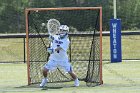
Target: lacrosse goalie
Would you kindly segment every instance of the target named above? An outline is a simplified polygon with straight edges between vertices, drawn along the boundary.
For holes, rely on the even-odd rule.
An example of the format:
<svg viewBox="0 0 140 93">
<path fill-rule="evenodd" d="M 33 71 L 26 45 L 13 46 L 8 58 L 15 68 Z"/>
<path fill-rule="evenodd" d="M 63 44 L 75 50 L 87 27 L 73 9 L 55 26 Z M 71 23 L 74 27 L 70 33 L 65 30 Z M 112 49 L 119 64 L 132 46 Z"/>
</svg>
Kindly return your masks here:
<svg viewBox="0 0 140 93">
<path fill-rule="evenodd" d="M 68 72 L 73 79 L 74 81 L 74 86 L 77 86 L 75 87 L 79 86 L 79 82 L 78 78 L 74 72 L 73 72 L 71 64 L 70 65 L 67 53 L 67 49 L 68 51 L 70 41 L 69 41 L 68 37 L 69 27 L 66 25 L 60 25 L 59 29 L 59 33 L 58 34 L 53 36 L 49 36 L 49 40 L 51 41 L 51 45 L 50 48 L 47 49 L 47 52 L 51 54 L 50 55 L 48 63 L 45 64 L 43 70 L 43 74 L 44 78 L 43 78 L 41 83 L 40 86 L 40 87 L 44 87 L 47 83 L 48 79 L 47 80 L 47 75 L 49 71 L 57 69 L 57 67 L 61 67 L 64 71 Z"/>
</svg>

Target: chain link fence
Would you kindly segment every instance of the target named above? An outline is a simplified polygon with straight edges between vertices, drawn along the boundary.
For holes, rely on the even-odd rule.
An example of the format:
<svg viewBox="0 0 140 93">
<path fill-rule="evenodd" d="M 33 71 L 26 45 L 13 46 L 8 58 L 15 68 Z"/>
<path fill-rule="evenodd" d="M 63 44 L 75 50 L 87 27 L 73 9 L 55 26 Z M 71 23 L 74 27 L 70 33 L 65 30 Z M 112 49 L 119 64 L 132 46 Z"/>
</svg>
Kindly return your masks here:
<svg viewBox="0 0 140 93">
<path fill-rule="evenodd" d="M 11 62 L 16 63 L 25 63 L 26 61 L 26 43 L 25 34 L 1 34 L 0 37 L 0 52 L 1 50 L 0 55 L 0 62 L 3 63 L 13 63 Z"/>
<path fill-rule="evenodd" d="M 19 63 L 23 62 L 22 63 L 26 62 L 26 41 L 25 36 L 26 38 L 25 34 L 1 34 L 0 37 L 0 62 L 6 63 L 13 62 Z M 123 32 L 122 35 L 122 59 L 125 60 L 140 60 L 140 51 L 139 49 L 140 45 L 139 41 L 140 43 L 140 32 L 136 32 L 132 31 L 134 32 Z M 110 38 L 109 33 L 103 33 L 103 48 L 102 46 L 103 54 L 103 61 L 110 61 Z"/>
<path fill-rule="evenodd" d="M 122 32 L 122 37 L 121 35 L 122 41 L 122 60 L 140 60 L 140 53 L 139 55 L 140 51 L 139 49 L 140 45 L 140 42 L 139 44 L 140 40 L 140 31 L 133 31 L 129 32 Z M 110 38 L 109 33 L 103 33 L 103 60 L 108 61 L 110 61 Z"/>
</svg>

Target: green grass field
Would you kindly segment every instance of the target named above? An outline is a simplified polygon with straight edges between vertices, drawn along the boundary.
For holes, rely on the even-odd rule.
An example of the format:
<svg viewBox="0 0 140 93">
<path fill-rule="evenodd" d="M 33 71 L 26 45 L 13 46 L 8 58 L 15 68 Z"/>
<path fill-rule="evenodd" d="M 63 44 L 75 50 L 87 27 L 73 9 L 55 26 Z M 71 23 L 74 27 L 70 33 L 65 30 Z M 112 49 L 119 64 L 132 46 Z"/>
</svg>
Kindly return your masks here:
<svg viewBox="0 0 140 93">
<path fill-rule="evenodd" d="M 64 86 L 59 88 L 60 87 L 50 87 L 46 89 L 43 90 L 38 87 L 38 85 L 30 86 L 27 85 L 27 68 L 26 64 L 5 63 L 0 63 L 0 93 L 126 93 L 124 92 L 131 93 L 139 93 L 140 91 L 140 62 L 139 60 L 137 61 L 126 61 L 119 63 L 117 63 L 103 62 L 103 78 L 104 84 L 99 86 L 93 87 L 84 87 L 86 86 L 73 87 L 69 86 L 71 87 Z M 0 41 L 1 44 L 0 49 L 1 53 L 0 54 L 0 60 L 5 61 L 9 61 L 14 60 L 12 61 L 23 59 L 23 40 L 21 39 L 17 39 L 9 40 L 11 39 L 5 40 L 4 39 Z M 139 44 L 140 37 L 138 36 L 133 36 L 131 37 L 123 37 L 122 42 L 123 58 L 136 58 L 136 59 L 140 58 L 139 48 L 140 46 L 140 42 Z M 103 37 L 103 59 L 109 59 L 110 57 L 109 37 Z M 17 47 L 15 49 L 15 46 L 19 46 Z"/>
<path fill-rule="evenodd" d="M 42 90 L 42 89 L 37 86 L 39 85 L 29 86 L 27 84 L 27 75 L 26 64 L 2 64 L 1 62 L 0 67 L 1 71 L 0 72 L 0 93 L 126 93 L 124 92 L 131 93 L 139 93 L 140 91 L 140 62 L 138 61 L 131 61 L 131 62 L 113 63 L 104 62 L 103 67 L 103 78 L 104 84 L 99 86 L 93 87 L 87 87 L 83 86 L 75 87 L 67 87 L 65 86 L 60 88 L 52 87 Z"/>
</svg>

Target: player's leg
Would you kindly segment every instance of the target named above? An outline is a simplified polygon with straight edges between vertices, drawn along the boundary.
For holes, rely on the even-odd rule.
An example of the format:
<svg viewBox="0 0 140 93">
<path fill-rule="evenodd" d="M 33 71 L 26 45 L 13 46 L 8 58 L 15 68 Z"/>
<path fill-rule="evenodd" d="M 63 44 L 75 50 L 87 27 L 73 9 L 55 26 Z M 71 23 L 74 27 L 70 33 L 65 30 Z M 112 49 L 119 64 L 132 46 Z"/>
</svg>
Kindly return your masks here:
<svg viewBox="0 0 140 93">
<path fill-rule="evenodd" d="M 60 64 L 66 72 L 68 72 L 73 79 L 74 81 L 74 86 L 79 86 L 79 81 L 77 75 L 73 72 L 71 64 L 68 62 L 61 62 L 63 63 L 59 62 L 62 64 Z"/>
<path fill-rule="evenodd" d="M 49 70 L 53 70 L 56 69 L 56 64 L 57 66 L 56 62 L 55 62 L 51 60 L 49 60 L 47 64 L 46 63 L 43 69 L 43 74 L 44 78 L 43 78 L 41 83 L 40 86 L 40 87 L 44 87 L 46 84 L 48 80 L 47 77 Z"/>
<path fill-rule="evenodd" d="M 47 76 L 49 69 L 47 69 L 44 65 L 43 71 L 43 75 L 44 77 L 41 82 L 40 87 L 44 87 L 46 85 L 47 81 L 48 81 Z"/>
<path fill-rule="evenodd" d="M 44 87 L 46 85 L 47 81 L 48 81 L 47 76 L 49 69 L 48 70 L 45 66 L 43 69 L 43 74 L 44 78 L 42 79 L 42 83 L 41 81 L 40 87 Z"/>
<path fill-rule="evenodd" d="M 67 72 L 69 73 L 74 80 L 74 86 L 77 86 L 75 87 L 79 86 L 79 82 L 78 78 L 74 72 L 72 71 Z"/>
</svg>

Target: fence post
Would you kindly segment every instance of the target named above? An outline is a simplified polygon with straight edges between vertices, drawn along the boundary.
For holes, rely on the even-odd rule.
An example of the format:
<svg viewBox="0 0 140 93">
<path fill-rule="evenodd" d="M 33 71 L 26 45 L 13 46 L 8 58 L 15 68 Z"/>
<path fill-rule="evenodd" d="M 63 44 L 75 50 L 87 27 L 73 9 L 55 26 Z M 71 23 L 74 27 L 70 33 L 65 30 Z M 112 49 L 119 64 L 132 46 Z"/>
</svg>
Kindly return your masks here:
<svg viewBox="0 0 140 93">
<path fill-rule="evenodd" d="M 24 51 L 23 49 L 24 53 L 24 63 L 26 63 L 26 51 L 25 42 L 25 38 L 23 38 L 23 41 L 24 45 L 23 43 Z"/>
</svg>

